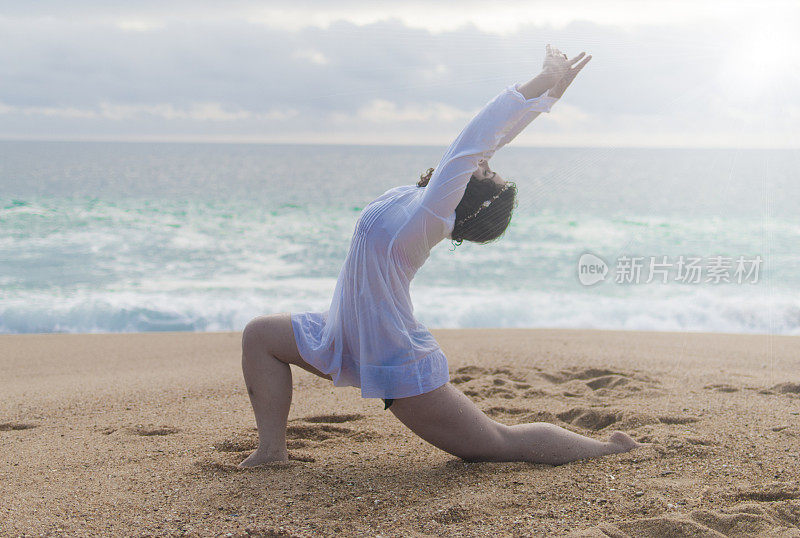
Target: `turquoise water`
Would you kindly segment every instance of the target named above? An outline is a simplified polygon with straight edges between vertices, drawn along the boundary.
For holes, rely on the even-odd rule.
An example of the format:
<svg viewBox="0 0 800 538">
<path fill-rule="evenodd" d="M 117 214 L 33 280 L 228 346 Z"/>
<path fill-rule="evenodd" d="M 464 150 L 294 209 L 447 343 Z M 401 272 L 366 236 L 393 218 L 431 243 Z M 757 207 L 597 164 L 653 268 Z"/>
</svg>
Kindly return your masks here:
<svg viewBox="0 0 800 538">
<path fill-rule="evenodd" d="M 327 309 L 359 212 L 371 200 L 393 186 L 415 183 L 421 171 L 436 164 L 445 148 L 402 147 L 0 142 L 0 333 L 240 330 L 252 316 L 271 312 Z M 411 285 L 416 316 L 429 327 L 562 327 L 800 334 L 800 257 L 797 253 L 800 206 L 797 150 L 564 148 L 536 149 L 510 147 L 493 157 L 493 169 L 519 186 L 519 206 L 504 238 L 489 245 L 439 243 Z M 612 278 L 588 288 L 577 279 L 577 260 L 585 251 L 599 255 L 614 270 L 618 257 L 699 257 L 706 265 L 713 256 L 764 260 L 755 282 L 687 283 L 674 280 L 620 284 Z"/>
</svg>

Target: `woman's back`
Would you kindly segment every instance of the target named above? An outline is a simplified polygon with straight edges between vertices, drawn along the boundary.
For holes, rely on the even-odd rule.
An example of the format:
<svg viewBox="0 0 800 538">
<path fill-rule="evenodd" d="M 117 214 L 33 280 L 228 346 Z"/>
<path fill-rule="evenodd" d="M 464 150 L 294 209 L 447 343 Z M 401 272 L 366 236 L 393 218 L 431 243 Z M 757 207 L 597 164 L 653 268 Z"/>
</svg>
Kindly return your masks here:
<svg viewBox="0 0 800 538">
<path fill-rule="evenodd" d="M 422 190 L 414 185 L 405 185 L 388 190 L 365 207 L 356 222 L 348 253 L 338 276 L 335 291 L 328 311 L 323 313 L 307 312 L 291 314 L 296 334 L 309 335 L 297 341 L 299 352 L 311 364 L 334 373 L 333 381 L 336 386 L 361 386 L 362 397 L 400 398 L 439 386 L 449 379 L 445 357 L 438 344 L 426 327 L 414 318 L 408 285 L 422 262 L 408 260 L 403 250 L 393 247 L 400 233 L 419 211 Z"/>
<path fill-rule="evenodd" d="M 448 235 L 455 217 L 454 212 L 449 222 L 436 219 L 432 221 L 424 215 L 428 213 L 421 204 L 425 190 L 414 185 L 404 185 L 390 189 L 367 205 L 359 216 L 355 226 L 351 247 L 359 236 L 364 236 L 368 246 L 377 256 L 398 264 L 403 274 L 410 281 L 428 257 L 432 247 Z"/>
</svg>

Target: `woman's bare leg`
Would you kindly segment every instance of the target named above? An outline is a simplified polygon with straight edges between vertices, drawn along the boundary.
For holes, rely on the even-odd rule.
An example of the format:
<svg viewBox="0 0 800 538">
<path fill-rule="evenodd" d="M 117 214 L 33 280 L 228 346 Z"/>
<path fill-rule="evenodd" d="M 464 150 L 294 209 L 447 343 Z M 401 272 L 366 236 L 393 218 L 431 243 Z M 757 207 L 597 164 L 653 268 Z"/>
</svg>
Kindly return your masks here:
<svg viewBox="0 0 800 538">
<path fill-rule="evenodd" d="M 242 346 L 242 367 L 246 385 L 255 416 L 260 446 L 239 466 L 248 467 L 276 461 L 287 461 L 286 434 L 287 419 L 292 397 L 292 376 L 289 364 L 294 364 L 327 379 L 331 377 L 318 371 L 303 360 L 297 349 L 289 312 L 254 318 L 243 331 Z"/>
<path fill-rule="evenodd" d="M 498 423 L 487 416 L 464 394 L 448 383 L 430 392 L 414 397 L 395 399 L 390 409 L 398 419 L 423 439 L 444 451 L 468 461 L 522 461 L 551 464 L 560 464 L 572 461 L 628 451 L 641 445 L 623 433 L 616 432 L 605 442 L 583 436 L 552 424 L 542 422 L 508 426 Z"/>
</svg>

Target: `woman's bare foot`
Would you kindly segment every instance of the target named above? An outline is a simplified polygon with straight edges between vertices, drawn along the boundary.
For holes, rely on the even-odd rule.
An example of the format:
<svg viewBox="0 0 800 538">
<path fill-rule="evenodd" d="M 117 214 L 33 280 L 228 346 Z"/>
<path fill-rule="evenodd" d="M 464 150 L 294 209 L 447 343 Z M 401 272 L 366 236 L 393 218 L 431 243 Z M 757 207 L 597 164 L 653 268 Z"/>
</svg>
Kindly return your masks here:
<svg viewBox="0 0 800 538">
<path fill-rule="evenodd" d="M 608 442 L 612 454 L 627 452 L 635 448 L 642 446 L 642 444 L 637 442 L 625 433 L 620 431 L 614 431 L 610 437 Z"/>
<path fill-rule="evenodd" d="M 286 451 L 280 454 L 262 452 L 257 449 L 238 465 L 239 468 L 250 468 L 270 463 L 281 462 L 288 462 L 288 455 Z"/>
</svg>

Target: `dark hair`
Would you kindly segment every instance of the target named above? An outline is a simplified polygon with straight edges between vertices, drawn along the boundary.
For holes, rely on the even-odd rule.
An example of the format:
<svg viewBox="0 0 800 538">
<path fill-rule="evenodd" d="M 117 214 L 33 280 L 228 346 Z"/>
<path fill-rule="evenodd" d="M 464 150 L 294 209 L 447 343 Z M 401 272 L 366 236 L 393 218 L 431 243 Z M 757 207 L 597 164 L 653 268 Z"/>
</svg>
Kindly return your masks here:
<svg viewBox="0 0 800 538">
<path fill-rule="evenodd" d="M 517 204 L 516 196 L 517 191 L 515 182 L 507 181 L 505 189 L 491 179 L 478 179 L 474 174 L 470 179 L 460 202 L 456 208 L 456 215 L 454 227 L 451 236 L 454 245 L 459 246 L 465 240 L 482 244 L 488 243 L 501 237 L 505 232 L 511 220 L 513 211 Z M 435 169 L 429 168 L 426 173 L 421 174 L 417 187 L 426 187 Z M 491 199 L 490 206 L 481 208 L 482 204 Z"/>
</svg>

